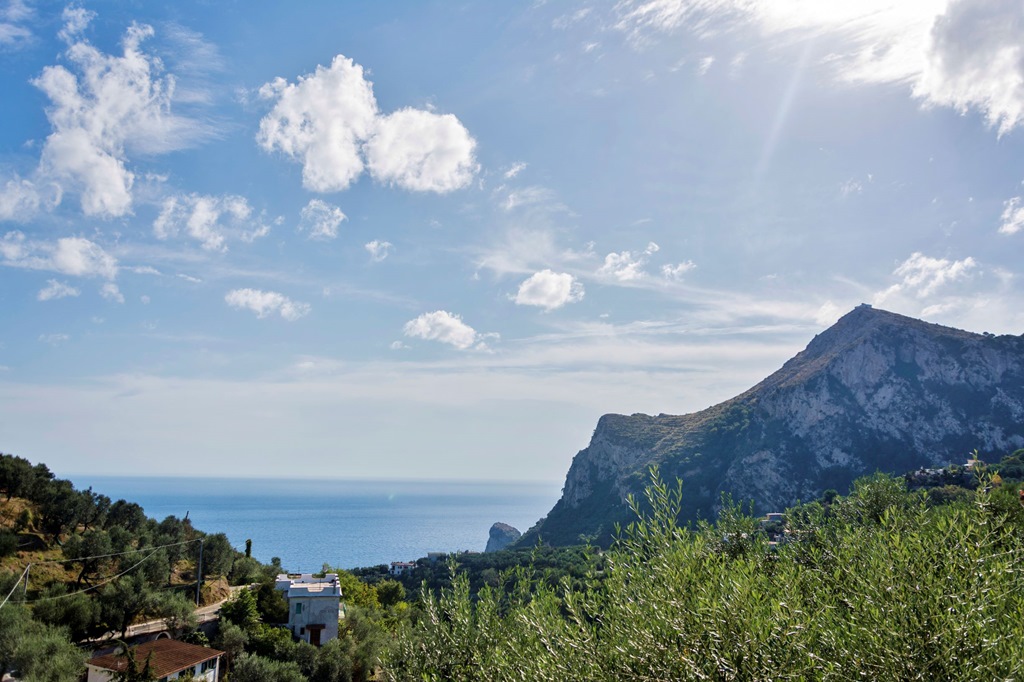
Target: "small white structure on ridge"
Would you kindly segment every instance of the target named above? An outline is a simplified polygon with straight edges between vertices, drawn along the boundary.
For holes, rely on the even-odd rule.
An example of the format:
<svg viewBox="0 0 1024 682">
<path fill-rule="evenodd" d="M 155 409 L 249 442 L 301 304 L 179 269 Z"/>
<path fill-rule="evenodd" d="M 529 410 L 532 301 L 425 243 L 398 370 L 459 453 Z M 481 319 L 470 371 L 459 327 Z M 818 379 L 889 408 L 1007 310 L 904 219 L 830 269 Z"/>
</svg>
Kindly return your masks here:
<svg viewBox="0 0 1024 682">
<path fill-rule="evenodd" d="M 315 646 L 319 646 L 338 637 L 338 628 L 341 592 L 338 574 L 326 574 L 321 578 L 314 577 L 313 574 L 280 574 L 276 577 L 275 588 L 284 591 L 289 610 L 288 626 L 294 636 Z"/>
</svg>

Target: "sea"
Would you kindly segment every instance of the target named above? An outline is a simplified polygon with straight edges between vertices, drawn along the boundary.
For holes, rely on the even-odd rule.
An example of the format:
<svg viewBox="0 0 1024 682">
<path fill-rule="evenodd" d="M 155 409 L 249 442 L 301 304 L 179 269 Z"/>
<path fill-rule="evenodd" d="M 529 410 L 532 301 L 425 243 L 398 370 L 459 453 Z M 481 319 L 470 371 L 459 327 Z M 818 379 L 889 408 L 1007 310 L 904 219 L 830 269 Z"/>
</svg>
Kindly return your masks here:
<svg viewBox="0 0 1024 682">
<path fill-rule="evenodd" d="M 525 532 L 550 510 L 560 496 L 561 482 L 361 480 L 71 476 L 75 487 L 140 504 L 149 517 L 161 520 L 170 515 L 190 519 L 194 527 L 208 533 L 224 532 L 236 549 L 243 550 L 247 539 L 252 540 L 252 555 L 264 563 L 278 556 L 288 572 L 319 572 L 324 564 L 345 569 L 414 560 L 433 552 L 484 551 L 492 523 L 503 521 Z"/>
</svg>

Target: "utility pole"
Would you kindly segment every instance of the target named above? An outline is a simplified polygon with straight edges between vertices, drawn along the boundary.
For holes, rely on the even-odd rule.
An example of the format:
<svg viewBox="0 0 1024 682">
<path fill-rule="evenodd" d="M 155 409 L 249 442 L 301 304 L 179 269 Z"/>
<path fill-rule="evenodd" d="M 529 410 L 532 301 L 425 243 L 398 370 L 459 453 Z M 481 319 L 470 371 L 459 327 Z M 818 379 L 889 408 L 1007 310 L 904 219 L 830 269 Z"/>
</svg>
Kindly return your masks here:
<svg viewBox="0 0 1024 682">
<path fill-rule="evenodd" d="M 23 601 L 27 601 L 27 592 L 29 580 L 29 575 L 31 566 L 30 562 L 26 567 L 24 576 L 24 580 Z"/>
<path fill-rule="evenodd" d="M 200 596 L 202 580 L 202 567 L 203 545 L 203 539 L 199 540 L 200 545 L 199 556 L 197 566 L 196 604 L 198 608 L 200 604 Z"/>
</svg>

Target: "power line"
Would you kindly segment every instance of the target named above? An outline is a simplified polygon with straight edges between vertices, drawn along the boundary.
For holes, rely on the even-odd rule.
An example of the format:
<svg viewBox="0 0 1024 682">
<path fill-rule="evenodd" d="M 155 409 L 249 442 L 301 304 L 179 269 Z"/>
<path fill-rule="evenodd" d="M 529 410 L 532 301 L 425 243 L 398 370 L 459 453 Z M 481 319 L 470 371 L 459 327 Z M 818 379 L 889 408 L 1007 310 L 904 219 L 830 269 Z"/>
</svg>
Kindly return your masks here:
<svg viewBox="0 0 1024 682">
<path fill-rule="evenodd" d="M 89 556 L 70 559 L 37 561 L 27 564 L 18 580 L 14 585 L 8 595 L 0 604 L 1 609 L 7 602 L 24 579 L 26 593 L 28 585 L 27 576 L 32 565 L 53 564 L 62 564 L 92 559 L 107 558 L 144 552 L 148 552 L 145 556 L 133 565 L 117 574 L 104 579 L 92 586 L 66 594 L 49 597 L 41 597 L 30 601 L 26 600 L 22 603 L 34 603 L 65 598 L 85 593 L 103 586 L 132 571 L 154 555 L 159 550 L 169 547 L 185 545 L 197 542 L 203 543 L 203 538 L 179 542 L 116 553 Z"/>
<path fill-rule="evenodd" d="M 0 605 L 0 609 L 6 604 L 28 572 L 31 565 L 30 563 L 23 571 L 23 572 L 8 594 Z"/>
<path fill-rule="evenodd" d="M 156 549 L 154 549 L 139 561 L 127 569 L 117 574 L 105 579 L 89 587 L 70 593 L 48 597 L 42 597 L 23 603 L 35 603 L 43 601 L 50 601 L 69 597 L 85 593 L 98 588 L 130 572 L 139 566 L 155 554 Z"/>
<path fill-rule="evenodd" d="M 48 560 L 32 562 L 30 565 L 55 564 L 70 563 L 92 559 L 105 558 L 120 556 L 136 553 L 149 550 L 155 550 L 175 546 L 184 545 L 196 542 L 200 542 L 203 538 L 199 538 L 191 540 L 157 546 L 135 549 L 122 552 L 56 560 Z"/>
</svg>

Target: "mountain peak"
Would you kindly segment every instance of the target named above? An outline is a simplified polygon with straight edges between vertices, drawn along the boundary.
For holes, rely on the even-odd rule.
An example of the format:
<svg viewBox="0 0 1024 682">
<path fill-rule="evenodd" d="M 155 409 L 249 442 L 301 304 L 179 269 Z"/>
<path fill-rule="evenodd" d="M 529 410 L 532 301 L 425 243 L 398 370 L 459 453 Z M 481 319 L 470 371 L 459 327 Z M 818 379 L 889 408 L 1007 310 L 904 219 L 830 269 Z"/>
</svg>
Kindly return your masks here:
<svg viewBox="0 0 1024 682">
<path fill-rule="evenodd" d="M 627 523 L 631 517 L 624 498 L 642 491 L 648 466 L 658 464 L 665 479 L 681 478 L 684 483 L 683 517 L 691 519 L 713 515 L 722 493 L 729 493 L 737 500 L 754 500 L 761 511 L 781 511 L 799 499 L 814 499 L 826 488 L 844 489 L 856 478 L 878 470 L 896 473 L 959 461 L 976 448 L 987 459 L 1024 447 L 1024 336 L 992 336 L 934 324 L 861 304 L 812 339 L 806 348 L 753 388 L 725 402 L 686 416 L 608 415 L 601 418 L 588 447 L 577 454 L 567 476 L 562 498 L 543 522 L 520 542 L 535 542 L 537 534 L 554 543 L 574 543 L 580 534 L 595 534 L 606 542 L 615 523 Z"/>
</svg>

